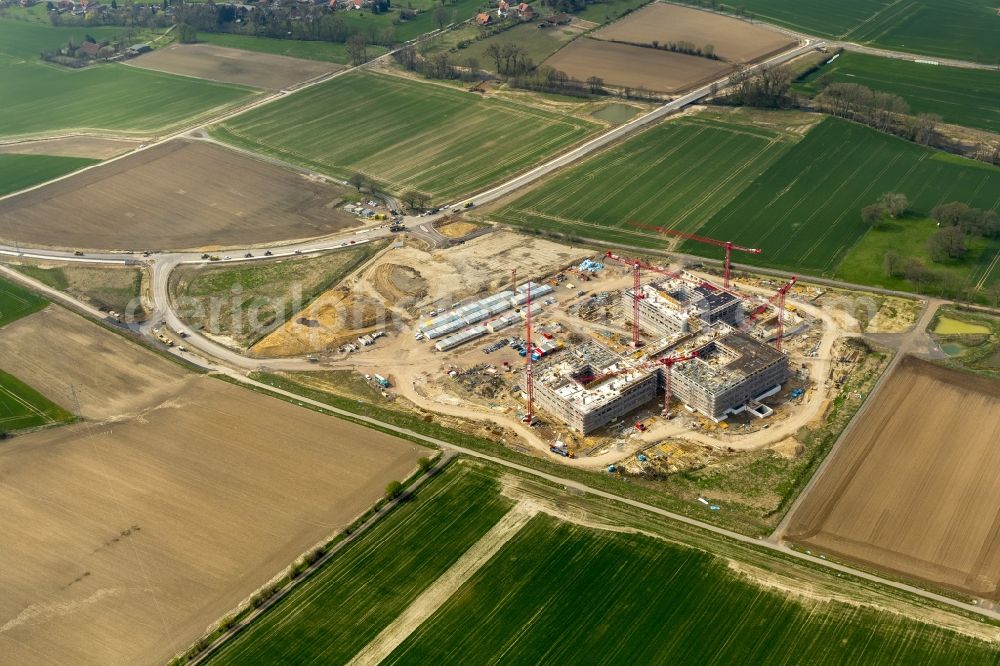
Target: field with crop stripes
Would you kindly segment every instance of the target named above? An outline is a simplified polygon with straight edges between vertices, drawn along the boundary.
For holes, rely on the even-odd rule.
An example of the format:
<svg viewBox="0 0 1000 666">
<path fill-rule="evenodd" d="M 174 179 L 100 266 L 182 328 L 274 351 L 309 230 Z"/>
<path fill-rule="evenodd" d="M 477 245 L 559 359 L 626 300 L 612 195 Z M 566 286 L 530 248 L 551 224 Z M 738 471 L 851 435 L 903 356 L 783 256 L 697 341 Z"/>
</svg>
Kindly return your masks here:
<svg viewBox="0 0 1000 666">
<path fill-rule="evenodd" d="M 22 317 L 42 309 L 47 305 L 47 301 L 18 285 L 0 278 L 0 328 Z"/>
<path fill-rule="evenodd" d="M 898 95 L 909 104 L 911 113 L 934 113 L 940 115 L 944 122 L 1000 132 L 1000 71 L 991 71 L 930 65 L 903 60 L 876 57 L 859 53 L 843 52 L 835 61 L 814 71 L 795 87 L 807 93 L 817 93 L 820 79 L 841 83 L 851 83 Z"/>
<path fill-rule="evenodd" d="M 121 29 L 108 27 L 78 28 L 58 28 L 45 24 L 35 24 L 19 21 L 0 20 L 0 118 L 0 136 L 8 136 L 56 133 L 71 130 L 93 130 L 110 133 L 142 135 L 175 127 L 214 111 L 233 107 L 258 93 L 249 88 L 143 70 L 118 63 L 94 65 L 78 70 L 42 62 L 38 57 L 40 51 L 53 51 L 71 39 L 79 43 L 88 32 L 98 39 L 109 38 L 121 33 Z"/>
<path fill-rule="evenodd" d="M 996 37 L 1000 29 L 1000 19 L 995 0 L 839 0 L 835 3 L 824 0 L 743 0 L 738 4 L 757 19 L 812 34 L 909 52 L 994 64 L 1000 56 L 1000 40 Z M 681 0 L 690 4 L 701 4 L 700 0 Z"/>
<path fill-rule="evenodd" d="M 581 140 L 598 129 L 597 124 L 511 102 L 488 99 L 440 85 L 409 80 L 385 74 L 351 73 L 233 119 L 214 131 L 217 137 L 342 178 L 361 171 L 396 192 L 416 188 L 438 199 L 468 193 L 521 170 Z"/>
<path fill-rule="evenodd" d="M 595 239 L 643 245 L 662 244 L 661 240 L 636 231 L 629 220 L 693 232 L 742 191 L 748 182 L 761 175 L 800 138 L 798 134 L 770 127 L 743 123 L 724 115 L 699 114 L 660 124 L 613 148 L 568 169 L 518 199 L 492 216 L 497 221 L 532 228 L 543 228 Z"/>
<path fill-rule="evenodd" d="M 50 401 L 41 394 L 14 376 L 0 370 L 0 433 L 41 426 L 70 420 L 73 416 Z"/>
<path fill-rule="evenodd" d="M 539 515 L 502 548 L 490 562 L 389 656 L 384 664 L 586 663 L 590 664 L 737 663 L 797 664 L 894 663 L 995 663 L 997 647 L 902 615 L 836 602 L 809 600 L 762 588 L 728 567 L 725 561 L 698 550 L 677 546 L 644 536 L 594 530 Z"/>
<path fill-rule="evenodd" d="M 499 495 L 495 477 L 480 467 L 457 462 L 417 493 L 416 497 L 397 510 L 357 542 L 350 545 L 321 570 L 214 655 L 211 663 L 344 663 L 365 646 L 506 513 L 511 503 Z"/>
<path fill-rule="evenodd" d="M 95 160 L 83 158 L 41 155 L 0 154 L 0 195 L 20 190 L 65 174 L 78 169 L 99 162 Z"/>
<path fill-rule="evenodd" d="M 752 182 L 737 198 L 699 229 L 699 234 L 765 249 L 751 263 L 834 275 L 841 258 L 868 231 L 860 217 L 860 209 L 875 202 L 884 192 L 901 192 L 909 197 L 912 212 L 925 216 L 936 204 L 959 200 L 976 207 L 1000 209 L 1000 169 L 934 151 L 847 121 L 828 117 L 768 170 Z M 689 242 L 681 246 L 684 251 L 704 255 L 711 247 Z"/>
</svg>

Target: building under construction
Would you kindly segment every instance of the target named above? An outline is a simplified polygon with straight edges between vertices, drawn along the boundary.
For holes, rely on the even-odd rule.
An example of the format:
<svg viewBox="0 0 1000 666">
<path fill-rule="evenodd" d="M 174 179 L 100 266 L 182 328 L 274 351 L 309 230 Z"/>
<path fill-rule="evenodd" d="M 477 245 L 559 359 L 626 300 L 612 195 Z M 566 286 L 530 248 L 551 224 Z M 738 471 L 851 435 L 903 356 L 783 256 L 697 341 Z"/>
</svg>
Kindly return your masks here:
<svg viewBox="0 0 1000 666">
<path fill-rule="evenodd" d="M 641 285 L 639 289 L 639 327 L 651 335 L 665 337 L 699 328 L 703 325 L 713 325 L 720 322 L 735 326 L 743 315 L 742 301 L 732 294 L 708 283 L 694 284 L 678 279 L 663 279 Z M 627 325 L 632 325 L 634 293 L 632 288 L 626 289 L 620 305 Z"/>
<path fill-rule="evenodd" d="M 625 415 L 655 399 L 658 381 L 658 369 L 649 367 L 642 367 L 630 362 L 594 341 L 589 341 L 535 364 L 534 370 L 534 396 L 538 406 L 576 431 L 587 434 L 616 419 Z"/>
<path fill-rule="evenodd" d="M 757 416 L 766 416 L 772 411 L 757 401 L 776 392 L 789 376 L 789 362 L 787 356 L 761 341 L 746 334 L 730 330 L 695 348 L 697 358 L 672 368 L 672 393 L 676 399 L 712 419 L 718 421 L 747 409 Z"/>
</svg>

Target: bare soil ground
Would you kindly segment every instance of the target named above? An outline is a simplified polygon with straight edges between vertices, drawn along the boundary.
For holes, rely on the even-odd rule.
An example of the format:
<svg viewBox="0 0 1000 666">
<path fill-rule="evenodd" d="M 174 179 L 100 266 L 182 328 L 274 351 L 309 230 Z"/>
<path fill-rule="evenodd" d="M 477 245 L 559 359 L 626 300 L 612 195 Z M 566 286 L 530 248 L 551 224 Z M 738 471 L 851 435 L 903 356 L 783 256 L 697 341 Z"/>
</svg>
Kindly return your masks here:
<svg viewBox="0 0 1000 666">
<path fill-rule="evenodd" d="M 297 174 L 211 143 L 175 140 L 41 188 L 0 201 L 0 214 L 7 222 L 0 230 L 3 239 L 9 241 L 12 233 L 21 244 L 74 248 L 137 250 L 149 249 L 184 249 L 238 245 L 242 247 L 298 238 L 320 237 L 359 223 L 336 206 L 348 190 Z"/>
<path fill-rule="evenodd" d="M 131 418 L 151 405 L 161 403 L 176 392 L 187 375 L 180 367 L 168 362 L 157 363 L 154 355 L 114 334 L 102 332 L 97 326 L 58 306 L 51 306 L 39 313 L 16 321 L 0 330 L 0 354 L 4 370 L 29 381 L 32 386 L 51 400 L 86 419 L 104 421 Z"/>
<path fill-rule="evenodd" d="M 209 44 L 174 44 L 143 55 L 129 62 L 135 66 L 170 73 L 273 90 L 278 90 L 341 69 L 338 64 L 223 47 Z"/>
<path fill-rule="evenodd" d="M 86 136 L 71 136 L 63 138 L 21 141 L 9 143 L 0 143 L 0 153 L 44 155 L 105 159 L 113 157 L 133 149 L 139 145 L 139 141 Z"/>
<path fill-rule="evenodd" d="M 195 640 L 208 627 L 312 545 L 331 536 L 378 498 L 389 480 L 405 477 L 424 450 L 410 443 L 232 386 L 216 379 L 185 373 L 181 368 L 68 313 L 51 310 L 21 320 L 37 333 L 57 329 L 50 339 L 29 336 L 12 325 L 1 332 L 5 365 L 11 354 L 39 356 L 35 365 L 46 373 L 72 371 L 87 412 L 100 415 L 140 408 L 140 415 L 112 423 L 91 422 L 14 438 L 0 450 L 3 547 L 0 551 L 0 650 L 4 663 L 162 663 Z M 60 325 L 86 344 L 59 344 Z M 128 388 L 128 396 L 111 394 L 103 405 L 105 385 Z M 44 392 L 52 385 L 31 379 Z M 100 371 L 91 377 L 82 367 Z"/>
<path fill-rule="evenodd" d="M 594 33 L 594 38 L 639 44 L 649 44 L 655 40 L 662 44 L 685 41 L 700 48 L 710 43 L 719 57 L 732 63 L 748 63 L 758 61 L 788 48 L 796 42 L 786 35 L 760 24 L 755 24 L 695 9 L 657 2 L 653 2 Z"/>
<path fill-rule="evenodd" d="M 261 357 L 279 357 L 324 351 L 376 330 L 392 330 L 400 320 L 413 323 L 419 315 L 432 308 L 443 309 L 464 298 L 510 288 L 510 267 L 518 268 L 518 280 L 539 279 L 588 256 L 590 252 L 544 240 L 504 231 L 498 231 L 478 237 L 459 246 L 429 252 L 410 245 L 387 250 L 360 272 L 336 288 L 318 297 L 312 304 L 254 346 L 251 354 Z M 379 349 L 395 349 L 380 341 L 372 351 L 380 355 Z M 392 366 L 398 358 L 385 362 Z"/>
<path fill-rule="evenodd" d="M 720 78 L 734 67 L 725 62 L 661 50 L 582 37 L 575 40 L 546 60 L 544 64 L 552 67 L 580 80 L 586 80 L 593 76 L 601 77 L 610 86 L 637 88 L 642 86 L 651 91 L 673 94 L 687 90 Z"/>
<path fill-rule="evenodd" d="M 994 600 L 1000 599 L 1000 483 L 1000 389 L 999 383 L 947 369 L 907 356 L 874 398 L 874 402 L 838 450 L 830 465 L 792 516 L 785 538 L 810 546 L 815 551 L 848 558 Z"/>
<path fill-rule="evenodd" d="M 481 228 L 482 225 L 460 220 L 454 222 L 450 222 L 437 227 L 438 232 L 447 237 L 455 239 L 463 237 Z"/>
</svg>

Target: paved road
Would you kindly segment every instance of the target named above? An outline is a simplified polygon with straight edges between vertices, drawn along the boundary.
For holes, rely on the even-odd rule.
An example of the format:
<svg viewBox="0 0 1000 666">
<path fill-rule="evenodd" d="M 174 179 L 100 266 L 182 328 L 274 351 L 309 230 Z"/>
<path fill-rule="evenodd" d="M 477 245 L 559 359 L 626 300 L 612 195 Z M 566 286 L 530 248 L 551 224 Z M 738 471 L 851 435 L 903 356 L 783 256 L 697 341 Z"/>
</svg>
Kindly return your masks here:
<svg viewBox="0 0 1000 666">
<path fill-rule="evenodd" d="M 727 76 L 669 102 L 648 113 L 615 128 L 504 183 L 475 194 L 457 200 L 443 207 L 463 206 L 470 201 L 480 205 L 500 198 L 588 155 L 642 128 L 701 100 L 728 85 L 732 77 Z M 811 38 L 804 40 L 804 44 L 755 65 L 750 69 L 753 71 L 782 64 L 803 54 L 824 46 L 824 41 Z"/>
</svg>

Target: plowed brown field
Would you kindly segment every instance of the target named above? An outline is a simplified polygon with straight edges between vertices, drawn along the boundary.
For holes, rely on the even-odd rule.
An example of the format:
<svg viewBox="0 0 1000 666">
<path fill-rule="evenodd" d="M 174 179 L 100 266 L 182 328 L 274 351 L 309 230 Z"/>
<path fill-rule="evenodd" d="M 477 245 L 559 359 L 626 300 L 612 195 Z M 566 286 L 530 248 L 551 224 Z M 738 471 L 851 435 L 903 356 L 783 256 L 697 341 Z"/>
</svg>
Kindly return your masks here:
<svg viewBox="0 0 1000 666">
<path fill-rule="evenodd" d="M 829 466 L 793 514 L 785 538 L 810 546 L 812 550 L 855 560 L 997 601 L 1000 573 L 1000 383 L 946 369 L 908 356 L 903 360 L 835 454 Z"/>
<path fill-rule="evenodd" d="M 677 93 L 711 82 L 733 70 L 733 66 L 725 62 L 661 50 L 582 37 L 575 40 L 546 60 L 544 64 L 564 72 L 574 78 L 584 81 L 593 76 L 600 77 L 610 86 L 637 88 L 642 86 L 649 90 L 664 93 Z"/>
<path fill-rule="evenodd" d="M 217 145 L 195 141 L 175 140 L 83 172 L 76 176 L 0 201 L 0 238 L 22 244 L 74 248 L 138 250 L 199 248 L 205 246 L 244 246 L 327 235 L 358 222 L 332 205 L 347 193 L 345 189 L 317 181 Z"/>
<path fill-rule="evenodd" d="M 207 44 L 174 44 L 143 55 L 131 61 L 131 65 L 154 70 L 224 82 L 276 90 L 341 69 L 337 64 L 223 47 Z"/>
<path fill-rule="evenodd" d="M 685 41 L 691 43 L 700 48 L 710 44 L 719 57 L 734 63 L 749 63 L 762 59 L 791 47 L 797 42 L 786 35 L 768 27 L 695 9 L 657 2 L 652 3 L 593 34 L 594 38 L 640 44 L 651 44 L 654 40 L 662 44 Z"/>
<path fill-rule="evenodd" d="M 23 375 L 47 394 L 59 392 L 59 370 L 74 369 L 61 380 L 74 386 L 87 414 L 116 414 L 116 421 L 88 422 L 17 437 L 0 446 L 0 535 L 0 661 L 5 664 L 161 664 L 196 640 L 207 628 L 310 547 L 338 531 L 380 497 L 388 481 L 407 476 L 425 450 L 408 442 L 206 377 L 193 374 L 63 310 L 53 309 L 47 317 L 29 316 L 0 331 L 0 341 L 18 327 L 0 356 L 0 364 L 21 353 L 45 381 Z M 32 346 L 57 341 L 62 330 L 70 335 L 63 344 L 36 352 Z M 101 404 L 105 382 L 114 388 L 107 404 Z M 105 368 L 89 381 L 84 368 Z M 49 337 L 31 338 L 31 332 L 54 331 Z"/>
</svg>

